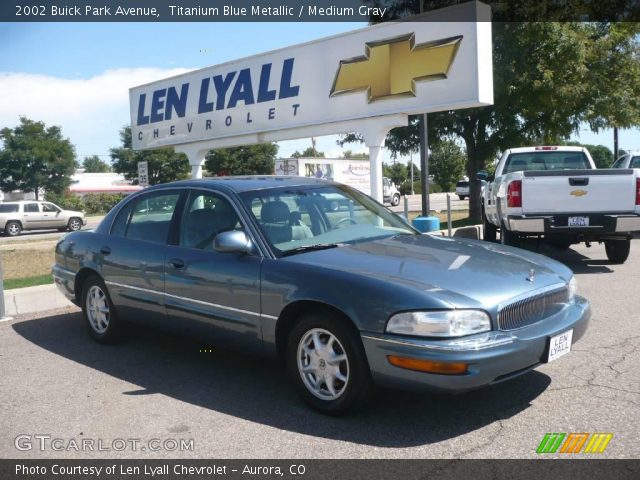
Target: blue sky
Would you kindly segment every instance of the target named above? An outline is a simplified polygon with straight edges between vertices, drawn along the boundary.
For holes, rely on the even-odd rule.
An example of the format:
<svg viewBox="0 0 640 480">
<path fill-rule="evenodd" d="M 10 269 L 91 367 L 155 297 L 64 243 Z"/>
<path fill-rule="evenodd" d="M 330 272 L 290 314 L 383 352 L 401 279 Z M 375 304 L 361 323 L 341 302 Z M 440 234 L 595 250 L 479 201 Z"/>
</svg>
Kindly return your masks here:
<svg viewBox="0 0 640 480">
<path fill-rule="evenodd" d="M 266 23 L 64 23 L 0 24 L 0 127 L 17 125 L 19 115 L 61 126 L 64 133 L 75 145 L 80 162 L 86 155 L 97 154 L 106 159 L 109 148 L 119 145 L 118 130 L 129 121 L 128 88 L 153 80 L 270 50 L 366 26 L 360 23 Z M 594 134 L 585 128 L 578 139 L 585 143 L 603 144 L 612 149 L 613 137 L 610 131 Z M 620 132 L 620 147 L 628 149 L 640 149 L 640 133 L 635 129 Z M 287 156 L 310 145 L 308 138 L 280 143 L 280 155 Z M 318 138 L 318 148 L 328 155 L 338 155 L 341 151 L 335 142 L 336 136 Z M 362 145 L 352 145 L 351 150 L 366 151 Z"/>
</svg>

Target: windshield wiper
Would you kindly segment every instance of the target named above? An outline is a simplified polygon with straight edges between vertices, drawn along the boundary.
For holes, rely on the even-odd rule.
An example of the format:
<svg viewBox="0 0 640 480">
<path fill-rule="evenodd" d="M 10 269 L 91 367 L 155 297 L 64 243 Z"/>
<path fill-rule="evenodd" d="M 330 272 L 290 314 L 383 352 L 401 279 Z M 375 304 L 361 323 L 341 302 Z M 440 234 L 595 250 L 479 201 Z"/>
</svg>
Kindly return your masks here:
<svg viewBox="0 0 640 480">
<path fill-rule="evenodd" d="M 323 250 L 328 249 L 339 247 L 345 245 L 340 243 L 322 243 L 320 244 L 301 246 L 283 252 L 280 256 L 286 256 L 293 255 L 299 253 L 311 251 Z"/>
</svg>

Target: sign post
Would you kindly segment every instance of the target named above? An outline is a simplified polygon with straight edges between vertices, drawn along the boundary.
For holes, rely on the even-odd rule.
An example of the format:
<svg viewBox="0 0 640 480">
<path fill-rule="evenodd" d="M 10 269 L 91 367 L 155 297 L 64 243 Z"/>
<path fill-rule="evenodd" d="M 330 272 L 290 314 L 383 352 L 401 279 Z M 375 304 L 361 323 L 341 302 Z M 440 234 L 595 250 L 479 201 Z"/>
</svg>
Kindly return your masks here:
<svg viewBox="0 0 640 480">
<path fill-rule="evenodd" d="M 149 186 L 148 171 L 148 162 L 146 161 L 141 161 L 137 163 L 138 169 L 138 183 L 139 185 L 144 187 Z"/>
</svg>

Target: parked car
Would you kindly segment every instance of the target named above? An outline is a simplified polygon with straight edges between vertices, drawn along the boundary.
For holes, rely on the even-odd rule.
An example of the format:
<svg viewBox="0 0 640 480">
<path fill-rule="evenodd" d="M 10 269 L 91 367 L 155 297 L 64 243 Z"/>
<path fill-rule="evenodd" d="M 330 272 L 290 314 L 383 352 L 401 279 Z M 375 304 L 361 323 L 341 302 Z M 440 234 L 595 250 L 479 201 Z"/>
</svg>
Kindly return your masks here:
<svg viewBox="0 0 640 480">
<path fill-rule="evenodd" d="M 577 295 L 575 280 L 569 268 L 554 260 L 507 246 L 420 234 L 396 215 L 356 189 L 325 180 L 295 177 L 222 177 L 157 185 L 128 197 L 109 212 L 95 230 L 70 233 L 57 242 L 53 277 L 60 291 L 82 308 L 82 317 L 92 338 L 101 343 L 113 343 L 122 335 L 126 321 L 140 322 L 195 335 L 204 343 L 281 357 L 298 392 L 312 407 L 329 414 L 341 414 L 368 396 L 374 384 L 403 388 L 447 392 L 460 392 L 507 380 L 564 355 L 585 332 L 590 315 L 589 301 Z M 348 209 L 327 210 L 328 198 L 345 198 Z M 171 210 L 151 206 L 172 204 Z"/>
<path fill-rule="evenodd" d="M 53 229 L 75 231 L 80 230 L 86 223 L 84 212 L 64 210 L 54 204 L 49 202 L 31 201 L 15 201 L 0 204 L 0 226 L 4 231 L 5 235 L 10 236 L 17 236 L 24 230 Z"/>
<path fill-rule="evenodd" d="M 630 152 L 620 157 L 614 162 L 610 168 L 614 168 L 627 169 L 629 168 L 634 169 L 640 169 L 640 152 Z"/>
<path fill-rule="evenodd" d="M 461 180 L 457 182 L 455 192 L 461 201 L 462 200 L 469 197 L 469 193 L 470 189 L 469 182 L 468 180 Z"/>
<path fill-rule="evenodd" d="M 632 234 L 640 230 L 640 171 L 628 169 L 597 169 L 587 149 L 580 147 L 558 146 L 544 146 L 508 149 L 502 156 L 497 166 L 494 178 L 480 171 L 477 178 L 489 180 L 483 195 L 484 240 L 495 241 L 497 229 L 501 232 L 501 240 L 507 244 L 516 245 L 520 238 L 529 236 L 542 237 L 559 248 L 564 249 L 575 243 L 604 242 L 607 256 L 611 263 L 624 263 L 629 255 Z"/>
</svg>

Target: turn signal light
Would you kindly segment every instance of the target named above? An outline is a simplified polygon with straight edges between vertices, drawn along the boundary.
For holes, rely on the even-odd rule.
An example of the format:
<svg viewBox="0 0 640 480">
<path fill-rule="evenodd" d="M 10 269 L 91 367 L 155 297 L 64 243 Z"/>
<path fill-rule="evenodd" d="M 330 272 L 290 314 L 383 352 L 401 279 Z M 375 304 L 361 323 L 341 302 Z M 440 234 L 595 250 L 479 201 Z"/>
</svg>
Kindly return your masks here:
<svg viewBox="0 0 640 480">
<path fill-rule="evenodd" d="M 451 363 L 447 362 L 441 362 L 433 361 L 389 355 L 388 358 L 389 363 L 399 368 L 430 373 L 450 375 L 458 375 L 465 374 L 468 368 L 467 364 L 460 362 L 455 362 Z"/>
<path fill-rule="evenodd" d="M 640 206 L 640 178 L 637 178 L 636 181 L 636 198 L 635 202 L 636 206 Z"/>
<path fill-rule="evenodd" d="M 507 188 L 507 207 L 522 207 L 522 183 L 519 179 L 514 181 L 510 182 Z"/>
</svg>

